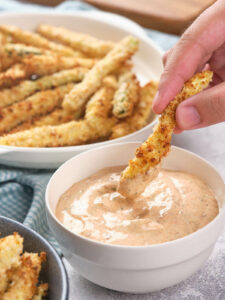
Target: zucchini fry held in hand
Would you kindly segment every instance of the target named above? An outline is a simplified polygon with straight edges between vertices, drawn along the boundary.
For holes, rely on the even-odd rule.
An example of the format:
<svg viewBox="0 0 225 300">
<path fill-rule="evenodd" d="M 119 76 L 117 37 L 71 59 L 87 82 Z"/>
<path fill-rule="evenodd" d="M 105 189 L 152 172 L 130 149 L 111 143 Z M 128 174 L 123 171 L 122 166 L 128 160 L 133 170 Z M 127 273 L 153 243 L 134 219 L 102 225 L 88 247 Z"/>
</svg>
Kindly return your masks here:
<svg viewBox="0 0 225 300">
<path fill-rule="evenodd" d="M 22 100 L 36 92 L 42 90 L 48 89 L 62 85 L 73 82 L 77 82 L 81 81 L 86 73 L 87 73 L 88 69 L 84 68 L 76 68 L 74 69 L 61 71 L 52 75 L 46 76 L 39 79 L 35 81 L 27 80 L 22 82 L 18 85 L 9 89 L 5 89 L 0 91 L 0 108 L 4 107 L 11 104 Z"/>
<path fill-rule="evenodd" d="M 75 87 L 71 91 L 65 98 L 63 102 L 63 106 L 66 110 L 71 111 L 75 111 L 83 107 L 86 103 L 88 99 L 101 85 L 103 78 L 117 69 L 138 50 L 138 40 L 132 36 L 128 36 L 121 41 L 117 44 L 115 46 L 105 57 L 97 62 L 94 66 L 86 75 L 81 83 Z"/>
<path fill-rule="evenodd" d="M 67 29 L 61 27 L 57 27 L 43 24 L 38 27 L 37 31 L 42 35 L 51 40 L 54 40 L 61 43 L 66 45 L 69 46 L 75 50 L 78 50 L 92 57 L 101 57 L 105 55 L 112 49 L 114 45 L 112 42 L 102 41 L 86 34 L 78 33 L 73 32 Z"/>
<path fill-rule="evenodd" d="M 176 124 L 176 109 L 179 104 L 186 99 L 200 92 L 205 88 L 206 88 L 212 79 L 213 72 L 209 71 L 205 71 L 197 74 L 184 84 L 182 91 L 169 103 L 160 117 L 159 121 L 150 137 L 138 148 L 137 148 L 134 159 L 130 160 L 127 168 L 122 173 L 118 190 L 123 195 L 129 198 L 131 198 L 143 192 L 145 185 L 138 185 L 137 181 L 147 182 L 151 181 L 158 173 L 157 169 L 163 157 L 166 156 L 170 149 L 171 137 Z M 131 187 L 135 186 L 136 191 Z M 138 190 L 138 186 L 141 186 L 140 190 Z"/>
<path fill-rule="evenodd" d="M 34 46 L 39 48 L 48 49 L 56 52 L 66 56 L 83 56 L 79 52 L 75 51 L 69 47 L 56 43 L 52 42 L 36 33 L 28 32 L 20 29 L 15 26 L 9 25 L 1 25 L 0 27 L 0 31 L 11 36 L 14 42 L 24 43 L 25 44 Z"/>
<path fill-rule="evenodd" d="M 134 111 L 133 115 L 127 118 L 121 120 L 112 128 L 112 132 L 111 139 L 113 139 L 121 137 L 129 134 L 138 130 L 142 128 L 148 123 L 152 108 L 152 103 L 157 90 L 158 84 L 155 82 L 151 81 L 151 82 L 145 85 L 144 87 L 140 88 L 140 99 L 137 104 Z"/>
<path fill-rule="evenodd" d="M 13 145 L 23 147 L 54 147 L 76 145 L 98 140 L 106 137 L 110 135 L 112 128 L 116 121 L 116 119 L 108 116 L 112 107 L 112 98 L 114 93 L 114 89 L 107 86 L 102 88 L 94 94 L 89 103 L 86 110 L 85 119 L 80 121 L 73 121 L 57 126 L 46 126 L 38 127 L 4 136 L 0 138 L 0 145 Z"/>
</svg>

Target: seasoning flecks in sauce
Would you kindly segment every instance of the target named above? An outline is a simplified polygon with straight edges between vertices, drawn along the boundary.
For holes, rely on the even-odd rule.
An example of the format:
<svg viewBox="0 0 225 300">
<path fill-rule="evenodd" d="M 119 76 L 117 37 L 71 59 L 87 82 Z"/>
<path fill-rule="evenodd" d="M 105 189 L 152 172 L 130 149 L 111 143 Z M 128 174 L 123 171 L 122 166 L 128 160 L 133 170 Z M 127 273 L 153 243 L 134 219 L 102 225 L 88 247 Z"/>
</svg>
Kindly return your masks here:
<svg viewBox="0 0 225 300">
<path fill-rule="evenodd" d="M 89 177 L 81 181 L 76 183 L 67 191 L 62 195 L 56 209 L 56 216 L 67 228 L 76 233 L 88 238 L 110 244 L 129 245 L 137 246 L 161 243 L 169 241 L 183 237 L 203 227 L 218 215 L 218 204 L 212 191 L 205 183 L 195 176 L 190 174 L 177 171 L 171 171 L 162 169 L 159 173 L 158 177 L 151 181 L 143 193 L 135 199 L 127 199 L 117 192 L 117 188 L 123 167 L 109 167 L 101 170 Z"/>
</svg>

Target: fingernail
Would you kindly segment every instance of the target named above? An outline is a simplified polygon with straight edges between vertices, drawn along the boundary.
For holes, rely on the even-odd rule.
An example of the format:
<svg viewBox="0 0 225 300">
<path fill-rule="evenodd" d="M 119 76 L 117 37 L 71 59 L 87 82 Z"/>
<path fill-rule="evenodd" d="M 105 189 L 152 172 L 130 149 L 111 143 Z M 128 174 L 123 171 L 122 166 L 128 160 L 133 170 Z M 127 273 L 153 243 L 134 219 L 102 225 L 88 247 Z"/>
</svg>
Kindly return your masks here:
<svg viewBox="0 0 225 300">
<path fill-rule="evenodd" d="M 152 104 L 153 109 L 156 109 L 154 108 L 158 105 L 157 104 L 159 97 L 159 91 L 157 91 Z"/>
<path fill-rule="evenodd" d="M 198 112 L 195 108 L 191 106 L 186 106 L 188 107 L 181 107 L 178 112 L 178 124 L 180 129 L 190 129 L 200 123 L 200 116 Z"/>
</svg>

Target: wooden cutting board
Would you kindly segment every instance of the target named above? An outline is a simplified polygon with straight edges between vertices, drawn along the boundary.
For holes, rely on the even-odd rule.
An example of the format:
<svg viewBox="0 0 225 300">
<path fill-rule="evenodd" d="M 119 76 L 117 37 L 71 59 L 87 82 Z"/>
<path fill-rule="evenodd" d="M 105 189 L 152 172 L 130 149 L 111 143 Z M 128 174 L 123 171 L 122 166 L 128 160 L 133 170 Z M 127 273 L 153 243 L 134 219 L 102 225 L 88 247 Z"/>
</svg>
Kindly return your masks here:
<svg viewBox="0 0 225 300">
<path fill-rule="evenodd" d="M 216 1 L 214 0 L 83 0 L 86 2 L 104 10 L 121 14 L 128 17 L 132 19 L 143 26 L 165 32 L 177 34 L 181 34 L 188 25 L 206 8 Z"/>
</svg>

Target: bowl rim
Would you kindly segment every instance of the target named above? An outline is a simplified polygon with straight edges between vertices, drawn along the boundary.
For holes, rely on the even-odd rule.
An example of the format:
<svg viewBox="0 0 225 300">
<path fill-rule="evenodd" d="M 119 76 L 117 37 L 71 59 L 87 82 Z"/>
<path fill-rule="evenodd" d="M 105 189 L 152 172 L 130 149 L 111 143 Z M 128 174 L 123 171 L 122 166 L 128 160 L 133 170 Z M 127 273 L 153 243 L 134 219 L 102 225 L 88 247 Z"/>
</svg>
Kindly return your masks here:
<svg viewBox="0 0 225 300">
<path fill-rule="evenodd" d="M 38 233 L 32 229 L 17 221 L 9 218 L 8 217 L 0 216 L 0 220 L 2 220 L 8 223 L 15 225 L 15 233 L 18 227 L 19 229 L 20 227 L 21 231 L 25 231 L 32 234 L 35 238 L 36 239 L 41 240 L 41 242 L 45 244 L 50 250 L 54 257 L 60 269 L 60 272 L 62 280 L 62 295 L 61 300 L 66 300 L 68 299 L 69 291 L 69 284 L 68 275 L 64 264 L 58 253 L 56 251 L 54 247 L 43 237 Z M 0 237 L 1 239 L 1 235 Z"/>
<path fill-rule="evenodd" d="M 113 140 L 106 140 L 106 141 L 99 142 L 81 145 L 70 146 L 62 147 L 53 147 L 49 148 L 41 147 L 20 147 L 12 146 L 0 145 L 0 153 L 14 152 L 45 153 L 49 153 L 49 154 L 57 152 L 60 150 L 60 152 L 83 151 L 98 147 L 107 145 L 112 143 L 112 141 L 115 141 L 115 143 L 123 142 L 123 139 L 131 138 L 137 134 L 141 133 L 147 129 L 149 129 L 155 125 L 157 121 L 158 116 L 154 114 L 154 118 L 152 121 L 142 128 L 125 136 L 120 137 Z M 94 11 L 80 11 L 72 12 L 64 11 L 66 12 L 48 11 L 39 11 L 35 12 L 31 11 L 21 12 L 2 12 L 0 15 L 0 19 L 3 17 L 23 16 L 36 16 L 47 15 L 63 17 L 71 16 L 69 17 L 88 19 L 93 20 L 99 23 L 106 24 L 109 26 L 116 28 L 120 30 L 126 30 L 118 24 L 112 24 L 105 22 L 107 21 L 97 19 L 93 14 Z M 133 35 L 156 51 L 162 57 L 163 53 L 162 49 L 146 34 L 142 34 L 141 32 L 138 34 L 134 33 Z M 108 14 L 113 15 L 117 17 L 121 15 L 105 12 L 100 11 L 96 11 L 97 13 L 102 14 Z M 123 17 L 121 18 L 126 19 L 142 28 L 142 27 L 133 21 L 128 18 Z"/>
<path fill-rule="evenodd" d="M 53 183 L 54 178 L 58 172 L 58 171 L 63 169 L 67 165 L 71 164 L 71 161 L 75 159 L 79 159 L 79 157 L 88 153 L 92 151 L 97 151 L 101 149 L 112 147 L 117 147 L 123 145 L 137 144 L 140 145 L 141 141 L 126 142 L 108 145 L 103 146 L 94 148 L 84 152 L 78 154 L 74 156 L 62 164 L 52 175 L 47 185 L 45 193 L 45 203 L 47 210 L 47 212 L 58 226 L 69 234 L 71 234 L 75 239 L 80 239 L 84 242 L 89 243 L 92 245 L 101 247 L 102 246 L 106 248 L 113 249 L 122 249 L 132 251 L 145 251 L 151 249 L 164 248 L 168 246 L 174 246 L 175 244 L 179 244 L 192 239 L 192 238 L 211 227 L 219 220 L 223 214 L 225 217 L 225 204 L 219 210 L 217 216 L 206 225 L 194 232 L 183 237 L 174 240 L 156 244 L 150 245 L 145 245 L 135 246 L 129 245 L 109 244 L 88 238 L 81 235 L 75 233 L 66 227 L 58 220 L 50 207 L 48 194 L 51 187 Z M 205 159 L 191 151 L 172 145 L 171 144 L 171 148 L 180 151 L 182 151 L 202 161 L 209 167 L 215 171 L 225 186 L 225 182 L 222 177 L 219 171 L 209 162 Z"/>
</svg>

